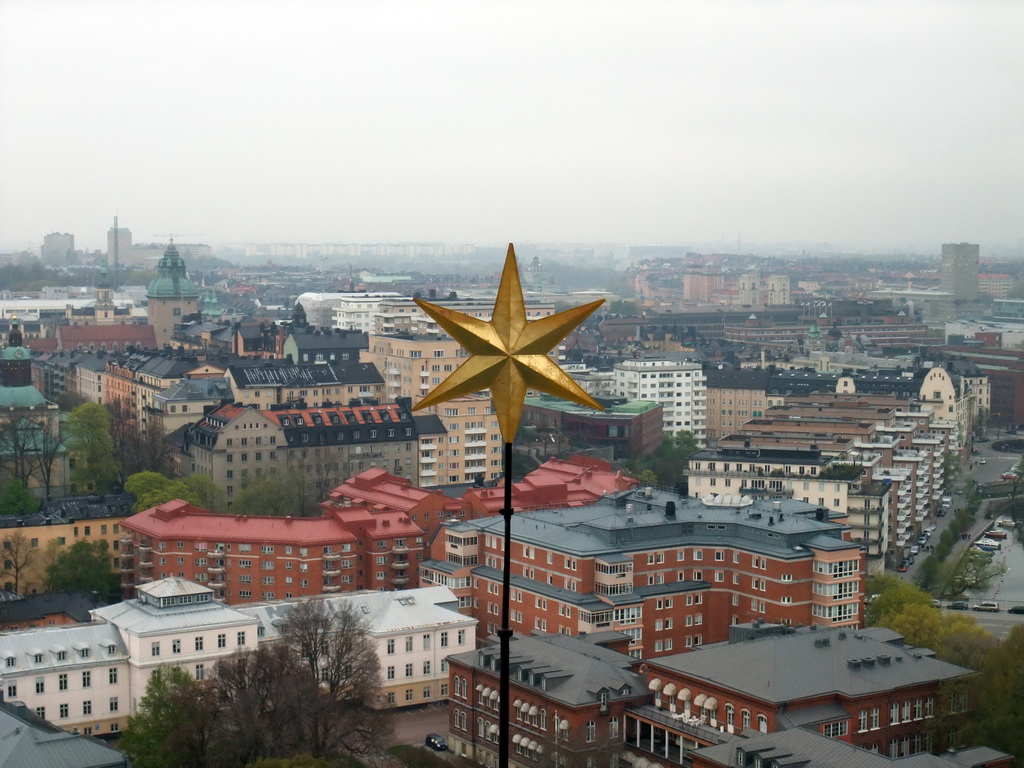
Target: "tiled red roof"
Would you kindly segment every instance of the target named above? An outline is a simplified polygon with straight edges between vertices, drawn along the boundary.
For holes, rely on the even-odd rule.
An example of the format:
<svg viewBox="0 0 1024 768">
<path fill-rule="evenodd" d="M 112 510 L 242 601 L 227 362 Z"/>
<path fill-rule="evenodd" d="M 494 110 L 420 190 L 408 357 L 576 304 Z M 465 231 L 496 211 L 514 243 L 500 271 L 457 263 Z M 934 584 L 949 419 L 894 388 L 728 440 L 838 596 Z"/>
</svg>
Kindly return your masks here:
<svg viewBox="0 0 1024 768">
<path fill-rule="evenodd" d="M 153 326 L 138 324 L 117 324 L 115 325 L 62 325 L 57 327 L 57 335 L 61 348 L 68 349 L 76 348 L 79 344 L 86 345 L 93 344 L 97 346 L 104 343 L 109 346 L 116 343 L 122 346 L 126 344 L 148 348 L 156 348 L 156 338 Z"/>
<path fill-rule="evenodd" d="M 124 520 L 122 525 L 130 530 L 159 539 L 200 540 L 212 544 L 218 541 L 289 544 L 299 546 L 330 544 L 341 542 L 356 542 L 358 537 L 336 517 L 297 518 L 233 515 L 217 515 L 181 500 L 174 500 L 139 513 Z"/>
<path fill-rule="evenodd" d="M 317 408 L 291 409 L 276 409 L 272 411 L 267 411 L 265 415 L 276 423 L 281 424 L 281 416 L 287 416 L 291 422 L 291 426 L 296 426 L 295 417 L 302 417 L 305 426 L 315 426 L 315 416 L 319 415 L 327 426 L 333 426 L 329 419 L 329 413 L 336 413 L 343 416 L 340 426 L 348 425 L 347 416 L 342 415 L 352 413 L 355 418 L 354 424 L 399 424 L 402 410 L 398 404 L 384 404 L 377 405 L 343 406 L 330 406 Z M 390 420 L 386 421 L 380 415 L 385 412 L 390 415 Z M 411 422 L 407 420 L 406 424 L 411 426 Z"/>
<path fill-rule="evenodd" d="M 58 351 L 58 339 L 55 337 L 47 338 L 34 338 L 26 340 L 25 345 L 34 352 L 41 353 L 50 353 Z"/>
<path fill-rule="evenodd" d="M 437 508 L 457 510 L 464 506 L 457 500 L 451 499 L 439 492 L 412 485 L 409 480 L 394 476 L 382 469 L 376 468 L 360 473 L 334 489 L 320 507 L 326 510 L 334 509 L 343 502 L 368 505 L 374 508 L 402 511 L 408 512 L 425 501 L 434 501 Z"/>
</svg>

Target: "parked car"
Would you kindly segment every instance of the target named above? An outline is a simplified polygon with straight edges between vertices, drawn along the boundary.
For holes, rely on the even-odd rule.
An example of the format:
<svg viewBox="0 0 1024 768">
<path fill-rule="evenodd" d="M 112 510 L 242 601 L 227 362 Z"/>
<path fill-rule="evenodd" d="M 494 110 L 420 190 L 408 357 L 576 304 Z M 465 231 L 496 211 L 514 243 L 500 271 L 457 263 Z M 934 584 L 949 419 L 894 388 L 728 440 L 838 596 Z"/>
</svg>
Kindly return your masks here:
<svg viewBox="0 0 1024 768">
<path fill-rule="evenodd" d="M 999 612 L 1000 610 L 999 604 L 995 601 L 982 601 L 972 606 L 972 610 L 976 611 L 995 612 Z"/>
<path fill-rule="evenodd" d="M 911 555 L 917 555 L 920 551 L 920 547 L 916 545 L 912 546 L 911 545 L 910 551 Z"/>
<path fill-rule="evenodd" d="M 969 610 L 969 605 L 967 601 L 961 601 L 955 601 L 950 603 L 948 607 L 951 610 Z"/>
<path fill-rule="evenodd" d="M 1013 614 L 1024 614 L 1024 605 L 1016 605 L 1008 608 L 1008 613 Z"/>
<path fill-rule="evenodd" d="M 1015 472 L 1006 472 L 1002 474 L 1002 479 L 1009 481 L 1017 480 L 1018 474 Z"/>
<path fill-rule="evenodd" d="M 448 748 L 446 741 L 440 736 L 434 733 L 429 733 L 425 739 L 425 745 L 436 751 L 446 751 Z"/>
<path fill-rule="evenodd" d="M 908 563 L 904 561 L 905 562 L 901 562 L 897 568 L 897 572 L 903 573 L 907 571 L 909 566 L 908 567 Z"/>
<path fill-rule="evenodd" d="M 941 508 L 937 511 L 936 515 L 939 517 L 944 517 L 946 514 L 947 510 L 943 508 Z"/>
<path fill-rule="evenodd" d="M 979 464 L 983 464 L 981 465 L 987 464 L 987 459 L 983 458 L 979 460 Z"/>
</svg>

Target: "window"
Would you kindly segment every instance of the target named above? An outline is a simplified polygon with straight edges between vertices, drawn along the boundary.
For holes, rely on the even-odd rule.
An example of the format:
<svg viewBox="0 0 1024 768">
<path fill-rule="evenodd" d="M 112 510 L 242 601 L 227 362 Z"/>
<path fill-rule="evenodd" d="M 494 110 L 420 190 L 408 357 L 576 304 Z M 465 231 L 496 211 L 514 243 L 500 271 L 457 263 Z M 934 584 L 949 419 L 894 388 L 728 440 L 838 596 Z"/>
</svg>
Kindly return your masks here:
<svg viewBox="0 0 1024 768">
<path fill-rule="evenodd" d="M 160 642 L 151 642 L 151 656 L 155 657 L 159 657 L 161 655 L 160 646 Z"/>
<path fill-rule="evenodd" d="M 858 731 L 861 732 L 868 730 L 868 710 L 860 710 L 858 717 Z"/>
<path fill-rule="evenodd" d="M 413 637 L 408 635 L 405 639 L 405 652 L 413 652 Z"/>
<path fill-rule="evenodd" d="M 227 644 L 226 639 L 226 634 L 217 634 L 217 648 L 220 649 L 226 648 Z"/>
<path fill-rule="evenodd" d="M 431 675 L 431 661 L 423 661 L 423 675 Z"/>
<path fill-rule="evenodd" d="M 110 668 L 108 671 L 108 683 L 112 685 L 117 684 L 118 680 L 118 670 L 115 668 Z"/>
<path fill-rule="evenodd" d="M 176 639 L 172 641 L 172 654 L 181 654 L 181 643 L 180 639 Z"/>
<path fill-rule="evenodd" d="M 872 707 L 870 714 L 870 728 L 873 730 L 880 728 L 880 711 L 878 707 Z"/>
<path fill-rule="evenodd" d="M 59 674 L 58 677 L 58 690 L 64 691 L 68 690 L 68 674 Z"/>
<path fill-rule="evenodd" d="M 440 633 L 440 647 L 448 647 L 449 643 L 448 642 L 448 631 L 444 631 Z"/>
<path fill-rule="evenodd" d="M 757 719 L 758 721 L 758 730 L 763 733 L 768 733 L 768 722 L 767 717 L 763 714 L 759 714 Z"/>
<path fill-rule="evenodd" d="M 69 705 L 65 703 L 59 705 L 59 718 L 67 718 L 69 715 Z"/>
<path fill-rule="evenodd" d="M 592 720 L 589 720 L 586 725 L 585 734 L 586 742 L 590 743 L 596 741 L 597 735 L 597 729 L 596 722 Z"/>
<path fill-rule="evenodd" d="M 194 643 L 195 651 L 204 651 L 204 639 L 201 635 L 194 638 Z"/>
<path fill-rule="evenodd" d="M 237 632 L 236 639 L 236 646 L 244 646 L 246 643 L 246 635 L 245 631 Z"/>
<path fill-rule="evenodd" d="M 393 638 L 386 640 L 386 653 L 389 655 L 393 655 L 395 652 L 395 640 Z"/>
<path fill-rule="evenodd" d="M 411 663 L 405 665 L 405 677 L 412 677 L 414 673 L 414 665 Z"/>
<path fill-rule="evenodd" d="M 834 738 L 847 735 L 848 731 L 848 724 L 846 720 L 824 724 L 822 728 L 822 734 L 827 737 Z"/>
<path fill-rule="evenodd" d="M 109 706 L 108 708 L 110 712 L 115 712 L 119 711 L 119 701 L 117 696 L 109 698 Z"/>
<path fill-rule="evenodd" d="M 82 687 L 87 688 L 91 687 L 91 671 L 82 671 Z"/>
<path fill-rule="evenodd" d="M 199 664 L 195 666 L 195 680 L 199 681 L 203 680 L 205 676 L 205 669 L 203 664 Z"/>
</svg>

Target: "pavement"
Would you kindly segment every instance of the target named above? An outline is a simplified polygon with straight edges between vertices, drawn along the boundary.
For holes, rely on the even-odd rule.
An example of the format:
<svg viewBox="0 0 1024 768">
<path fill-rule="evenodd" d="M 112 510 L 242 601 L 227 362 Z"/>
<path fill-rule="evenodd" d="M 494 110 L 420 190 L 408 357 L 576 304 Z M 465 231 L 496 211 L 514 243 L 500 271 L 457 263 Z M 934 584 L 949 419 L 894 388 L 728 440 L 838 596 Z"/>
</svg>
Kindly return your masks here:
<svg viewBox="0 0 1024 768">
<path fill-rule="evenodd" d="M 448 734 L 449 716 L 448 707 L 446 701 L 437 703 L 396 712 L 393 716 L 392 722 L 394 733 L 394 744 L 403 744 L 423 746 L 425 737 L 429 733 L 435 733 L 446 739 Z"/>
</svg>

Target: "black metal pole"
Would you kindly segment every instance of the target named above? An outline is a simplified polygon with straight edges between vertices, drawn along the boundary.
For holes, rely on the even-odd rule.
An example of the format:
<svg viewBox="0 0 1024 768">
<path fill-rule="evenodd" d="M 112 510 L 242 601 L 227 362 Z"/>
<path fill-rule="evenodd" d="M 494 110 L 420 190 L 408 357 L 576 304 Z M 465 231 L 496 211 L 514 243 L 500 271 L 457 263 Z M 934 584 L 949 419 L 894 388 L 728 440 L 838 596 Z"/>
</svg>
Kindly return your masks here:
<svg viewBox="0 0 1024 768">
<path fill-rule="evenodd" d="M 512 501 L 512 442 L 504 442 L 504 506 L 501 511 L 504 521 L 503 584 L 502 595 L 501 626 L 498 631 L 501 658 L 499 696 L 499 719 L 498 762 L 499 768 L 508 768 L 509 762 L 510 698 L 510 641 L 512 633 L 510 626 L 511 541 Z"/>
</svg>

